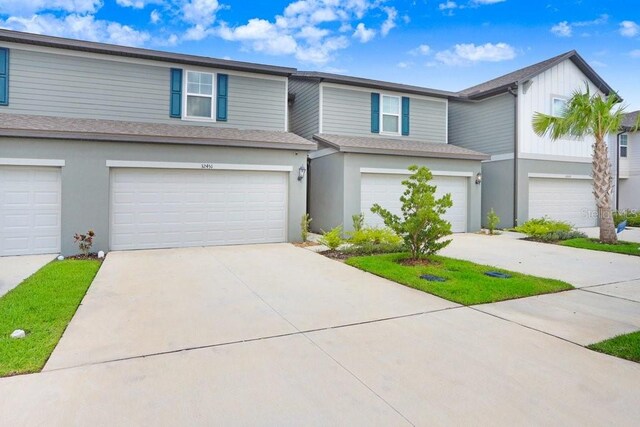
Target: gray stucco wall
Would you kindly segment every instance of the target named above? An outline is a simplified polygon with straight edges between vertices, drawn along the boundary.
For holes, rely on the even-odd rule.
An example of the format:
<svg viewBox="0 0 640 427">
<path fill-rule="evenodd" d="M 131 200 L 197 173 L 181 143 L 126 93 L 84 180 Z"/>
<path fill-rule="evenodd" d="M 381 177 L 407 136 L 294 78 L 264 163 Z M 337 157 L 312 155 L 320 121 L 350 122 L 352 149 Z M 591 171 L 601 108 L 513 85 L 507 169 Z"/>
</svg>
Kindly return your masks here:
<svg viewBox="0 0 640 427">
<path fill-rule="evenodd" d="M 319 127 L 319 82 L 301 79 L 291 78 L 289 81 L 289 93 L 295 94 L 295 100 L 289 110 L 289 117 L 290 131 L 310 140 L 314 134 L 318 133 Z"/>
<path fill-rule="evenodd" d="M 0 107 L 0 112 L 133 121 L 204 125 L 208 122 L 191 122 L 169 117 L 169 86 L 170 68 L 179 66 L 172 64 L 148 65 L 14 49 L 10 49 L 9 107 Z M 285 78 L 278 80 L 229 74 L 228 89 L 228 118 L 226 122 L 208 123 L 212 126 L 248 129 L 285 130 L 286 86 Z"/>
<path fill-rule="evenodd" d="M 106 164 L 106 160 L 114 160 L 213 163 L 242 163 L 264 165 L 285 165 L 294 167 L 289 179 L 288 240 L 297 242 L 300 238 L 300 219 L 306 210 L 306 178 L 301 182 L 297 180 L 297 169 L 306 163 L 307 152 L 298 152 L 282 150 L 154 144 L 122 143 L 2 138 L 0 142 L 0 150 L 2 157 L 11 158 L 63 159 L 66 163 L 62 170 L 62 226 L 61 231 L 62 253 L 66 255 L 77 253 L 77 248 L 71 239 L 74 233 L 93 229 L 96 233 L 94 249 L 107 251 L 109 238 L 110 171 Z"/>
<path fill-rule="evenodd" d="M 479 102 L 465 102 L 449 101 L 449 143 L 493 155 L 514 152 L 514 125 L 515 121 L 514 110 L 515 106 L 513 96 L 509 94 L 504 94 Z"/>
<path fill-rule="evenodd" d="M 513 159 L 508 160 L 482 162 L 482 202 L 481 217 L 482 225 L 486 227 L 487 223 L 487 213 L 493 208 L 501 220 L 498 226 L 500 228 L 513 227 L 514 193 L 514 173 L 513 169 L 514 163 Z"/>
<path fill-rule="evenodd" d="M 311 213 L 314 220 L 314 230 L 322 229 L 327 230 L 338 225 L 343 225 L 345 231 L 352 231 L 352 215 L 361 213 L 361 168 L 407 169 L 411 165 L 425 166 L 433 170 L 445 171 L 468 172 L 472 173 L 468 187 L 468 209 L 467 213 L 468 225 L 468 231 L 477 231 L 480 227 L 481 192 L 480 185 L 475 184 L 475 175 L 480 172 L 481 166 L 479 161 L 417 158 L 413 157 L 349 153 L 337 153 L 311 161 L 311 168 Z M 320 161 L 323 166 L 317 166 Z"/>
<path fill-rule="evenodd" d="M 592 175 L 592 165 L 589 163 L 566 162 L 520 159 L 518 161 L 518 208 L 517 217 L 519 225 L 529 219 L 528 211 L 529 193 L 529 173 L 542 173 L 566 175 Z"/>
<path fill-rule="evenodd" d="M 314 232 L 327 231 L 343 223 L 344 195 L 344 155 L 340 153 L 335 153 L 330 155 L 311 160 L 308 173 L 309 185 L 309 212 L 312 219 L 311 228 Z"/>
<path fill-rule="evenodd" d="M 322 133 L 360 136 L 385 137 L 390 136 L 371 133 L 371 92 L 381 92 L 377 90 L 366 91 L 324 86 L 322 90 L 322 114 L 323 120 Z M 447 103 L 443 101 L 429 100 L 410 96 L 410 136 L 396 136 L 400 138 L 423 140 L 435 143 L 447 143 Z"/>
<path fill-rule="evenodd" d="M 626 179 L 621 179 L 619 189 L 620 193 L 619 198 L 619 206 L 620 210 L 633 210 L 640 211 L 640 175 L 633 175 Z"/>
</svg>

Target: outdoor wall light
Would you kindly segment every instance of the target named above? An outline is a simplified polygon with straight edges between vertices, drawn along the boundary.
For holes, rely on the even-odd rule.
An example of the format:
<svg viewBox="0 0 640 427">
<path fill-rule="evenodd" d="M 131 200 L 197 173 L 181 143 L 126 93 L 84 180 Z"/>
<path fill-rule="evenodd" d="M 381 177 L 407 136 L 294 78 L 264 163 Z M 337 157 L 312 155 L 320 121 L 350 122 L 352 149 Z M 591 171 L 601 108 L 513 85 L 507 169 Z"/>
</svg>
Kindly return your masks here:
<svg viewBox="0 0 640 427">
<path fill-rule="evenodd" d="M 306 173 L 306 169 L 304 165 L 302 167 L 301 165 L 298 171 L 298 181 L 302 181 L 303 180 Z"/>
<path fill-rule="evenodd" d="M 479 173 L 477 173 L 475 178 L 475 182 L 477 185 L 481 184 L 482 180 L 482 175 L 479 171 Z"/>
</svg>

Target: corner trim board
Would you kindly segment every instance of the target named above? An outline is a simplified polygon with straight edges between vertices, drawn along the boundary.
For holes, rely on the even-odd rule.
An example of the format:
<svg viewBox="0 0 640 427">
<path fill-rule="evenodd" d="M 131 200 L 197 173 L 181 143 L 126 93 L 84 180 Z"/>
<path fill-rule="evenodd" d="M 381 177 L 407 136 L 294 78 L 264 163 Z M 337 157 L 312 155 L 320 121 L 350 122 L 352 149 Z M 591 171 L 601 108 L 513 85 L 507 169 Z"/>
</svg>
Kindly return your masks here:
<svg viewBox="0 0 640 427">
<path fill-rule="evenodd" d="M 262 171 L 285 172 L 293 172 L 293 166 L 281 165 L 264 165 L 242 164 L 233 164 L 211 163 L 205 162 L 201 163 L 179 162 L 163 162 L 141 161 L 106 160 L 106 167 L 113 168 L 144 168 L 167 169 L 189 169 L 212 170 L 225 170 L 248 171 Z"/>
<path fill-rule="evenodd" d="M 364 167 L 360 169 L 360 173 L 385 174 L 406 175 L 410 175 L 410 172 L 406 169 L 398 169 L 376 168 L 368 168 Z M 440 171 L 432 170 L 431 172 L 433 176 L 440 176 L 463 177 L 472 177 L 474 173 L 470 172 L 450 171 Z"/>
<path fill-rule="evenodd" d="M 61 167 L 65 167 L 65 160 L 59 159 L 40 159 L 18 158 L 0 158 L 0 165 L 7 166 L 38 166 Z"/>
</svg>

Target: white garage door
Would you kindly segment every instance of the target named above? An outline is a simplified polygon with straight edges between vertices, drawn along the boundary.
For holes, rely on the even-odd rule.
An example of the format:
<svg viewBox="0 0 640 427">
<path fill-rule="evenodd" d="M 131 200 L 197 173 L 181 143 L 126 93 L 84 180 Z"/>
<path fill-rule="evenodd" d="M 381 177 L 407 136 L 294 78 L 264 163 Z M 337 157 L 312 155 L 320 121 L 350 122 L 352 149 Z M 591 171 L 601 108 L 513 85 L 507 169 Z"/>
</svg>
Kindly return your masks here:
<svg viewBox="0 0 640 427">
<path fill-rule="evenodd" d="M 404 191 L 404 186 L 400 183 L 409 176 L 395 174 L 363 173 L 361 177 L 361 209 L 365 216 L 365 223 L 374 226 L 380 226 L 384 225 L 380 216 L 373 214 L 370 209 L 376 203 L 396 214 L 401 214 L 401 206 L 400 197 Z M 467 228 L 467 184 L 468 178 L 462 177 L 435 176 L 431 182 L 437 186 L 437 197 L 450 192 L 452 197 L 453 205 L 445 215 L 445 219 L 451 223 L 453 232 L 465 232 Z"/>
<path fill-rule="evenodd" d="M 61 177 L 60 168 L 52 167 L 6 166 L 0 166 L 0 256 L 56 253 L 60 253 L 61 195 Z"/>
<path fill-rule="evenodd" d="M 566 221 L 578 227 L 584 227 L 595 226 L 597 223 L 595 199 L 592 193 L 592 180 L 586 179 L 529 178 L 529 218 L 539 218 L 547 215 L 552 219 Z"/>
<path fill-rule="evenodd" d="M 115 250 L 279 242 L 286 241 L 287 211 L 287 174 L 283 172 L 257 172 L 249 171 L 150 169 L 111 169 L 111 249 Z"/>
</svg>

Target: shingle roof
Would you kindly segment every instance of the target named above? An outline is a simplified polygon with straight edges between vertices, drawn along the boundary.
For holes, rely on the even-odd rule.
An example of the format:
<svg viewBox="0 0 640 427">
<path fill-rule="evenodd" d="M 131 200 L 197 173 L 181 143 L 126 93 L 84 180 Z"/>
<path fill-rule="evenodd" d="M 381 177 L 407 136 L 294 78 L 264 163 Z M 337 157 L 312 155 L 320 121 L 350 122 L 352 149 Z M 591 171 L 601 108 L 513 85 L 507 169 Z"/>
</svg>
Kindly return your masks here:
<svg viewBox="0 0 640 427">
<path fill-rule="evenodd" d="M 430 96 L 445 98 L 457 96 L 454 92 L 434 89 L 417 86 L 383 81 L 343 75 L 322 72 L 306 71 L 299 71 L 292 74 L 291 78 L 313 79 L 330 83 L 335 83 L 361 87 L 402 92 L 407 93 Z"/>
<path fill-rule="evenodd" d="M 606 94 L 615 92 L 586 62 L 575 50 L 573 50 L 557 56 L 515 71 L 466 89 L 462 90 L 458 94 L 462 96 L 466 96 L 472 99 L 481 99 L 507 90 L 508 88 L 516 83 L 522 83 L 549 69 L 565 60 L 569 59 L 602 91 Z"/>
<path fill-rule="evenodd" d="M 622 128 L 626 130 L 630 130 L 635 127 L 636 124 L 640 115 L 640 110 L 639 110 L 637 111 L 636 111 L 625 114 L 622 124 Z"/>
<path fill-rule="evenodd" d="M 342 152 L 347 152 L 411 156 L 424 157 L 481 160 L 489 159 L 489 156 L 482 153 L 449 144 L 439 143 L 432 143 L 414 140 L 376 137 L 362 137 L 328 134 L 316 134 L 313 139 L 335 148 Z"/>
<path fill-rule="evenodd" d="M 293 133 L 281 131 L 247 130 L 187 124 L 165 124 L 93 119 L 82 119 L 61 117 L 0 113 L 0 136 L 101 141 L 159 143 L 227 146 L 261 148 L 275 148 L 295 150 L 315 150 L 316 144 Z"/>
<path fill-rule="evenodd" d="M 199 56 L 175 53 L 116 45 L 34 34 L 0 29 L 0 41 L 11 42 L 88 52 L 160 61 L 181 64 L 213 67 L 232 70 L 287 76 L 294 72 L 294 68 L 244 62 Z"/>
</svg>

